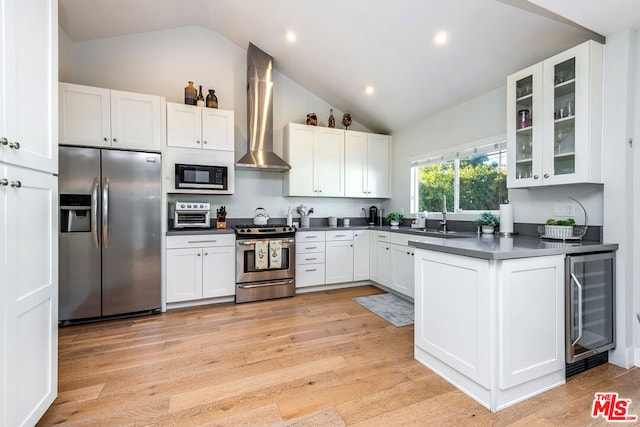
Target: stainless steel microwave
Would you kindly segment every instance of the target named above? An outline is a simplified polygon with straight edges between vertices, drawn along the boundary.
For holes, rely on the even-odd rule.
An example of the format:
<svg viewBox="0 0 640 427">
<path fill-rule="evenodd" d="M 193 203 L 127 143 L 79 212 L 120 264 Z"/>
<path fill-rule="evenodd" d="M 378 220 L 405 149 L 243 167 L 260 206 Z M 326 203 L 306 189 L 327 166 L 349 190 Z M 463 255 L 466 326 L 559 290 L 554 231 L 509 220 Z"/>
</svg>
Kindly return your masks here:
<svg viewBox="0 0 640 427">
<path fill-rule="evenodd" d="M 228 190 L 228 168 L 225 166 L 199 165 L 187 164 L 179 164 L 175 163 L 175 189 L 182 189 L 218 190 Z"/>
</svg>

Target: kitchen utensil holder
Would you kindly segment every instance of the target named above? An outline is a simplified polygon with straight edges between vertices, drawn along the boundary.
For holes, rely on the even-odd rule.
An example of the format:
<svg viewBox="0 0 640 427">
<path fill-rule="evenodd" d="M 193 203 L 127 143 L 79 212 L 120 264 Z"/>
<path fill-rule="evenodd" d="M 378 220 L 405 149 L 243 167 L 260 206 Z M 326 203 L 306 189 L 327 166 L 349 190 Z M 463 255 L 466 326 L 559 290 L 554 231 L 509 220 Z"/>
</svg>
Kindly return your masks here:
<svg viewBox="0 0 640 427">
<path fill-rule="evenodd" d="M 306 215 L 308 216 L 301 216 L 300 222 L 301 226 L 301 228 L 309 228 L 310 226 L 310 216 Z"/>
</svg>

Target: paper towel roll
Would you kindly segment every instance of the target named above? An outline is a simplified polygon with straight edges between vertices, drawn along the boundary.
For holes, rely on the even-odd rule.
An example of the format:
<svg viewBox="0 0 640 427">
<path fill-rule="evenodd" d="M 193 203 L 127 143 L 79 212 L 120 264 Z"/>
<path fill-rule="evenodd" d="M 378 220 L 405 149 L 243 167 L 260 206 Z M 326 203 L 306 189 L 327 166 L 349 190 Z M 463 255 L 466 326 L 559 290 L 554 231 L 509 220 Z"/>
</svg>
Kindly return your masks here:
<svg viewBox="0 0 640 427">
<path fill-rule="evenodd" d="M 499 212 L 500 220 L 500 233 L 513 233 L 514 229 L 513 218 L 513 208 L 511 204 L 500 204 Z"/>
</svg>

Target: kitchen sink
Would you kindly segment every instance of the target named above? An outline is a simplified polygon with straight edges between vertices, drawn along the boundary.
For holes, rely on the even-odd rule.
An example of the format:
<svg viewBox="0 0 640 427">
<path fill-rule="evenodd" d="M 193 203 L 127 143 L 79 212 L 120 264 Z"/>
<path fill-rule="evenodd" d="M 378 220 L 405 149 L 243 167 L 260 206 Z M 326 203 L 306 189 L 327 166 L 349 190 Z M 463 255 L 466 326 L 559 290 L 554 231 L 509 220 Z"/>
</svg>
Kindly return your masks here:
<svg viewBox="0 0 640 427">
<path fill-rule="evenodd" d="M 423 235 L 430 237 L 447 238 L 465 238 L 476 237 L 476 233 L 468 232 L 462 232 L 450 231 L 444 232 L 439 230 L 417 229 L 412 230 L 416 231 Z"/>
</svg>

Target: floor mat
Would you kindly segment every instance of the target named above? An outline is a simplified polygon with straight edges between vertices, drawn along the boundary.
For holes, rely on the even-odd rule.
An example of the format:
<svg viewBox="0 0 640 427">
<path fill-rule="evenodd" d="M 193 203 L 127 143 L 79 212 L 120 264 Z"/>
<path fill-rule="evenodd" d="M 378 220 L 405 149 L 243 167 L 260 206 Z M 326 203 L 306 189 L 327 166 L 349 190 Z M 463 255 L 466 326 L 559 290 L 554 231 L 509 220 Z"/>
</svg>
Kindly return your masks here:
<svg viewBox="0 0 640 427">
<path fill-rule="evenodd" d="M 394 325 L 400 327 L 414 324 L 414 307 L 413 303 L 391 293 L 380 294 L 362 297 L 354 297 L 353 300 Z"/>
</svg>

